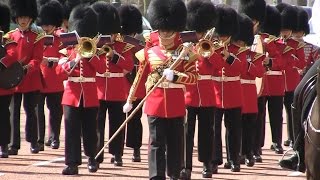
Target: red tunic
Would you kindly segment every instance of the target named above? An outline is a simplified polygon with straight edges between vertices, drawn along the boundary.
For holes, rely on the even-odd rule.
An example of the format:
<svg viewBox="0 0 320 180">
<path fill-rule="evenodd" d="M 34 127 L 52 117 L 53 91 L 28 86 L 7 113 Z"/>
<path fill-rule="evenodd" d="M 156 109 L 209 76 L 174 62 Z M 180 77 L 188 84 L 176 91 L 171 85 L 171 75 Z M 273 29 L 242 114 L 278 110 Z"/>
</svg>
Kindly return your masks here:
<svg viewBox="0 0 320 180">
<path fill-rule="evenodd" d="M 63 80 L 61 76 L 60 77 L 56 71 L 56 70 L 58 63 L 59 62 L 55 61 L 54 62 L 52 67 L 48 67 L 47 65 L 41 64 L 40 66 L 42 75 L 42 79 L 43 87 L 41 90 L 42 93 L 47 93 L 60 92 L 64 90 L 63 84 Z M 61 54 L 59 53 L 61 41 L 59 35 L 64 31 L 61 29 L 56 29 L 53 34 L 54 38 L 53 44 L 49 46 L 45 46 L 43 56 L 49 58 L 57 58 L 57 60 L 60 58 Z"/>
<path fill-rule="evenodd" d="M 310 43 L 306 43 L 305 47 L 304 45 L 304 50 L 306 62 L 306 67 L 307 69 L 312 66 L 312 65 L 316 60 L 320 59 L 320 48 Z"/>
<path fill-rule="evenodd" d="M 83 107 L 98 107 L 99 103 L 97 93 L 97 86 L 95 81 L 96 73 L 97 72 L 101 73 L 105 72 L 105 65 L 104 67 L 105 62 L 102 60 L 100 60 L 98 56 L 94 56 L 90 59 L 85 58 L 81 59 L 79 63 L 76 66 L 74 60 L 76 56 L 75 50 L 71 47 L 65 49 L 64 53 L 66 62 L 59 64 L 58 69 L 61 73 L 63 73 L 68 76 L 68 80 L 66 82 L 62 102 L 63 105 L 67 105 L 77 107 L 79 108 L 81 96 L 83 99 Z M 75 82 L 71 79 L 77 79 L 81 82 Z M 82 76 L 85 80 L 81 81 Z"/>
<path fill-rule="evenodd" d="M 16 48 L 17 44 L 13 41 L 8 42 L 7 40 L 4 46 L 4 47 L 6 51 L 6 55 L 1 59 L 0 58 L 0 63 L 1 63 L 6 67 L 8 68 L 9 67 L 15 62 L 18 60 L 17 57 Z M 3 95 L 9 95 L 14 93 L 14 88 L 10 89 L 4 89 L 0 88 L 0 96 Z"/>
<path fill-rule="evenodd" d="M 16 50 L 17 52 L 17 59 L 22 62 L 23 66 L 27 65 L 29 66 L 27 74 L 24 77 L 21 82 L 16 88 L 16 92 L 22 93 L 36 91 L 41 89 L 42 87 L 40 75 L 40 64 L 42 60 L 43 56 L 43 34 L 40 34 L 33 29 L 29 29 L 21 32 L 18 28 L 7 33 L 6 38 L 17 42 Z"/>
<path fill-rule="evenodd" d="M 110 62 L 108 58 L 103 54 L 99 55 L 100 59 L 104 62 L 103 66 L 105 75 L 97 74 L 96 81 L 97 79 L 97 86 L 98 96 L 99 100 L 112 101 L 125 101 L 127 97 L 128 87 L 128 82 L 125 76 L 126 73 L 130 72 L 133 68 L 133 63 L 132 54 L 131 50 L 132 46 L 128 44 L 116 41 L 113 45 L 109 46 L 121 55 L 120 56 L 116 63 Z"/>
</svg>

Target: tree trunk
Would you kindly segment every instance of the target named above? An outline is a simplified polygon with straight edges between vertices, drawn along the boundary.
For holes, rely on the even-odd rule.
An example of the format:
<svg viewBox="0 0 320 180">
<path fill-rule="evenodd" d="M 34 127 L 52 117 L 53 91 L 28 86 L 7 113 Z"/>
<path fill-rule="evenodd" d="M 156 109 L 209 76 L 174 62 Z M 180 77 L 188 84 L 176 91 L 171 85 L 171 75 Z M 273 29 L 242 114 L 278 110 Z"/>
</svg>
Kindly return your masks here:
<svg viewBox="0 0 320 180">
<path fill-rule="evenodd" d="M 147 10 L 151 0 L 144 0 L 144 5 L 143 8 L 144 6 L 143 11 L 144 16 L 148 15 L 147 14 Z"/>
<path fill-rule="evenodd" d="M 297 5 L 300 6 L 307 6 L 307 0 L 297 0 Z"/>
</svg>

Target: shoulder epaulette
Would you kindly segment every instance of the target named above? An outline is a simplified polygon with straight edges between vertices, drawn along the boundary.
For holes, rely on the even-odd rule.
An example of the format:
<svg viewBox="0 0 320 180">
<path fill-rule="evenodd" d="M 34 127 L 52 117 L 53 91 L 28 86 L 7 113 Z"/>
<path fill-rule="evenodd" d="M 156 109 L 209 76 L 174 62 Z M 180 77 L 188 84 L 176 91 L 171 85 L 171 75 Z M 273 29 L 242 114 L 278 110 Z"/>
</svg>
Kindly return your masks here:
<svg viewBox="0 0 320 180">
<path fill-rule="evenodd" d="M 268 44 L 272 42 L 277 40 L 278 38 L 276 36 L 270 35 L 269 34 L 268 38 L 265 38 L 264 42 Z"/>
<path fill-rule="evenodd" d="M 14 29 L 8 32 L 4 35 L 4 38 L 7 37 L 9 38 L 9 34 L 10 34 L 18 30 L 17 28 L 15 29 Z"/>
<path fill-rule="evenodd" d="M 259 53 L 255 53 L 255 54 L 252 60 L 253 62 L 264 56 L 264 54 Z"/>
<path fill-rule="evenodd" d="M 59 53 L 64 55 L 67 56 L 68 56 L 68 53 L 66 48 L 62 48 L 64 49 L 59 50 Z"/>
<path fill-rule="evenodd" d="M 37 43 L 37 42 L 45 37 L 45 34 L 43 33 L 38 33 L 36 38 L 34 44 Z"/>
<path fill-rule="evenodd" d="M 235 55 L 238 55 L 246 51 L 247 49 L 248 51 L 248 47 L 240 47 L 238 50 L 237 54 Z"/>
<path fill-rule="evenodd" d="M 130 50 L 135 47 L 134 45 L 127 43 L 126 44 L 124 48 L 123 47 L 122 53 L 124 53 Z"/>
<path fill-rule="evenodd" d="M 288 46 L 287 45 L 283 51 L 283 55 L 284 54 L 289 51 L 293 49 L 292 47 Z"/>
<path fill-rule="evenodd" d="M 18 43 L 10 38 L 5 38 L 4 36 L 4 46 L 9 45 L 7 44 Z"/>
<path fill-rule="evenodd" d="M 305 42 L 299 42 L 297 49 L 303 48 L 306 44 Z"/>
<path fill-rule="evenodd" d="M 145 51 L 146 50 L 142 49 L 141 50 L 135 53 L 136 58 L 141 62 L 144 62 L 145 60 Z"/>
</svg>

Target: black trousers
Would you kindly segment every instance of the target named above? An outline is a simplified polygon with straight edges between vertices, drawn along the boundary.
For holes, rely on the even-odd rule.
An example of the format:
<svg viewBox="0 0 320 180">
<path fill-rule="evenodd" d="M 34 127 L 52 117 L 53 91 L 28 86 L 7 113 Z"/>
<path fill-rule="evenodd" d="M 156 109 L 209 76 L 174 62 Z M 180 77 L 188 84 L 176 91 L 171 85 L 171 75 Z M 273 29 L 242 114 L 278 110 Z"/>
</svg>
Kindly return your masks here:
<svg viewBox="0 0 320 180">
<path fill-rule="evenodd" d="M 167 167 L 167 176 L 172 177 L 178 178 L 181 170 L 182 170 L 183 150 L 183 138 L 184 134 L 183 129 L 183 123 L 184 119 L 183 117 L 171 118 L 163 118 L 152 116 L 148 116 L 149 132 L 149 150 L 148 154 L 149 174 L 150 179 L 154 177 L 160 177 L 165 178 L 166 165 Z"/>
<path fill-rule="evenodd" d="M 39 136 L 38 139 L 38 143 L 44 143 L 45 135 L 45 118 L 44 107 L 46 101 L 47 107 L 49 110 L 49 129 L 50 127 L 49 136 L 49 140 L 59 142 L 60 131 L 61 127 L 61 122 L 63 113 L 63 109 L 61 104 L 63 93 L 64 92 L 57 92 L 53 93 L 40 93 L 39 100 L 37 107 L 38 123 L 38 132 Z"/>
<path fill-rule="evenodd" d="M 284 101 L 284 106 L 286 111 L 286 115 L 287 119 L 286 117 L 287 127 L 287 132 L 288 140 L 293 140 L 294 138 L 293 139 L 293 134 L 292 117 L 291 106 L 293 101 L 294 91 L 289 91 L 291 92 L 285 92 Z"/>
<path fill-rule="evenodd" d="M 76 107 L 64 105 L 63 107 L 65 124 L 65 165 L 79 165 L 82 163 L 81 152 L 81 135 L 82 133 L 84 151 L 85 155 L 89 157 L 94 158 L 96 154 L 97 150 L 97 120 L 96 120 L 98 108 L 96 107 L 84 108 L 81 102 L 80 106 Z"/>
<path fill-rule="evenodd" d="M 36 143 L 38 138 L 38 131 L 37 133 L 38 126 L 38 122 L 36 114 L 36 106 L 38 102 L 39 95 L 39 91 L 32 91 L 34 92 L 20 93 L 14 93 L 10 106 L 11 120 L 11 142 L 10 147 L 18 149 L 20 149 L 21 138 L 20 137 L 20 111 L 22 99 L 23 97 L 23 105 L 26 115 L 26 124 L 25 128 L 26 140 L 27 142 Z"/>
<path fill-rule="evenodd" d="M 126 146 L 135 149 L 139 149 L 142 145 L 142 141 L 143 129 L 141 121 L 142 113 L 142 108 L 140 108 L 128 123 L 127 125 L 126 140 Z M 141 99 L 133 102 L 133 108 L 134 110 L 141 101 Z M 130 112 L 128 115 L 129 116 Z"/>
<path fill-rule="evenodd" d="M 0 114 L 1 118 L 0 123 L 1 121 L 0 130 L 0 146 L 7 145 L 10 143 L 11 128 L 10 121 L 10 113 L 9 108 L 12 95 L 1 95 L 0 98 Z"/>
<path fill-rule="evenodd" d="M 242 114 L 242 151 L 242 155 L 252 155 L 254 150 L 254 137 L 256 136 L 255 131 L 255 130 L 257 127 L 257 113 L 245 113 L 247 114 Z"/>
<path fill-rule="evenodd" d="M 226 143 L 227 156 L 227 160 L 238 164 L 239 162 L 239 157 L 241 142 L 241 129 L 242 131 L 241 124 L 241 108 L 224 109 L 218 108 L 217 108 L 215 112 L 214 125 L 214 132 L 213 153 L 214 153 L 213 158 L 213 164 L 216 165 L 220 165 L 223 163 L 222 150 L 221 127 L 223 114 L 224 116 L 224 122 L 226 129 L 225 139 Z"/>
<path fill-rule="evenodd" d="M 212 151 L 213 147 L 213 133 L 214 111 L 214 107 L 187 107 L 188 114 L 187 115 L 187 123 L 186 146 L 186 150 L 187 154 L 186 159 L 186 168 L 192 170 L 193 146 L 194 148 L 194 135 L 195 131 L 196 121 L 198 118 L 198 160 L 201 162 L 211 162 L 213 157 Z"/>
<path fill-rule="evenodd" d="M 122 110 L 122 108 L 125 103 L 126 102 L 118 101 L 108 101 L 100 100 L 100 106 L 98 110 L 98 127 L 99 149 L 101 149 L 104 145 L 105 126 L 106 118 L 106 113 L 108 110 L 109 130 L 109 138 L 115 133 L 124 121 L 125 119 L 125 115 Z M 113 140 L 109 145 L 109 153 L 113 155 L 117 155 L 122 156 L 123 154 L 124 147 L 125 127 Z M 100 163 L 102 163 L 104 159 L 104 153 L 101 153 L 97 160 Z"/>
<path fill-rule="evenodd" d="M 265 117 L 266 109 L 266 103 L 268 102 L 269 119 L 270 123 L 272 138 L 272 142 L 281 145 L 282 141 L 282 128 L 283 118 L 282 114 L 283 108 L 283 96 L 264 96 L 258 98 L 258 111 L 259 109 L 257 121 L 258 125 L 254 142 L 255 142 L 255 151 L 258 151 L 262 147 L 264 146 L 265 136 L 265 127 L 266 121 Z"/>
</svg>

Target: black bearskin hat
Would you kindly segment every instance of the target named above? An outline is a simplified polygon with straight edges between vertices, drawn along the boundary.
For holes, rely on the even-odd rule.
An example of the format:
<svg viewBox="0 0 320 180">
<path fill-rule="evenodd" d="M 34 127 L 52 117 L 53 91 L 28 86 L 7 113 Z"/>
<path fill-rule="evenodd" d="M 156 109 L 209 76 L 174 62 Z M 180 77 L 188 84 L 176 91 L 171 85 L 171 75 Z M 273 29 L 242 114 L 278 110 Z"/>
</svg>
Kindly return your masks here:
<svg viewBox="0 0 320 180">
<path fill-rule="evenodd" d="M 278 36 L 279 36 L 281 28 L 281 15 L 277 8 L 273 6 L 267 5 L 266 8 L 266 12 L 264 21 L 260 27 L 260 31 L 263 33 L 267 33 L 271 35 Z"/>
<path fill-rule="evenodd" d="M 243 13 L 250 17 L 253 20 L 255 20 L 261 23 L 263 22 L 265 14 L 266 3 L 265 0 L 240 0 L 239 7 L 238 9 L 239 13 Z"/>
<path fill-rule="evenodd" d="M 118 10 L 120 18 L 121 25 L 122 31 L 123 34 L 128 35 L 135 33 L 139 33 L 138 34 L 142 33 L 143 29 L 142 28 L 142 15 L 139 9 L 132 5 L 121 5 Z"/>
<path fill-rule="evenodd" d="M 187 13 L 186 7 L 183 1 L 181 0 L 152 0 L 148 7 L 147 14 L 148 19 L 151 25 L 154 30 L 162 30 L 173 31 L 177 32 L 185 30 L 186 25 Z"/>
<path fill-rule="evenodd" d="M 62 23 L 63 17 L 63 13 L 62 6 L 59 1 L 55 0 L 50 0 L 50 1 L 44 4 L 40 7 L 39 17 L 38 18 L 37 23 L 39 26 L 46 25 L 53 25 L 57 27 L 60 27 Z"/>
<path fill-rule="evenodd" d="M 98 29 L 97 25 L 98 23 L 98 19 L 97 15 L 94 10 L 90 6 L 84 5 L 77 5 L 71 12 L 69 20 L 69 30 L 70 32 L 75 30 L 81 38 L 82 37 L 88 37 L 92 38 L 96 36 L 98 33 Z"/>
<path fill-rule="evenodd" d="M 247 46 L 251 46 L 252 45 L 254 40 L 253 23 L 252 21 L 247 15 L 243 14 L 238 14 L 239 30 L 236 35 L 235 35 L 233 39 L 235 40 L 239 40 L 245 42 Z"/>
<path fill-rule="evenodd" d="M 34 20 L 37 18 L 38 14 L 37 8 L 37 4 L 36 0 L 10 0 L 9 3 L 11 11 L 11 14 L 13 22 L 16 22 L 16 18 L 23 16 L 26 16 L 31 18 Z"/>
<path fill-rule="evenodd" d="M 298 15 L 298 8 L 290 5 L 290 6 L 287 7 L 283 9 L 283 11 L 281 13 L 281 29 L 287 29 L 291 30 L 296 31 L 297 27 Z"/>
<path fill-rule="evenodd" d="M 213 4 L 210 0 L 191 0 L 187 5 L 187 29 L 191 30 L 195 30 L 197 32 L 204 32 L 214 27 L 215 23 L 216 14 L 215 7 Z"/>
<path fill-rule="evenodd" d="M 237 13 L 234 9 L 227 5 L 221 4 L 217 5 L 216 4 L 217 12 L 217 19 L 215 32 L 220 36 L 235 36 L 239 28 L 238 17 Z"/>
<path fill-rule="evenodd" d="M 289 6 L 292 6 L 290 4 L 284 3 L 280 3 L 276 5 L 276 7 L 281 14 L 283 10 Z"/>
<path fill-rule="evenodd" d="M 4 33 L 8 32 L 10 27 L 10 9 L 8 5 L 1 2 L 0 3 L 0 30 L 4 31 Z"/>
<path fill-rule="evenodd" d="M 79 5 L 80 4 L 80 0 L 59 0 L 63 7 L 63 18 L 64 20 L 68 20 L 71 12 L 75 6 Z"/>
<path fill-rule="evenodd" d="M 93 10 L 97 13 L 98 17 L 98 32 L 105 35 L 110 34 L 120 33 L 121 31 L 120 20 L 118 12 L 116 8 L 112 5 L 106 2 L 100 1 L 98 1 L 92 5 Z"/>
<path fill-rule="evenodd" d="M 301 7 L 299 7 L 298 12 L 298 20 L 297 31 L 303 31 L 306 35 L 310 33 L 310 29 L 308 21 L 309 21 L 309 17 L 307 12 Z"/>
</svg>

